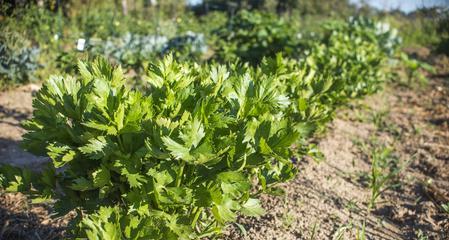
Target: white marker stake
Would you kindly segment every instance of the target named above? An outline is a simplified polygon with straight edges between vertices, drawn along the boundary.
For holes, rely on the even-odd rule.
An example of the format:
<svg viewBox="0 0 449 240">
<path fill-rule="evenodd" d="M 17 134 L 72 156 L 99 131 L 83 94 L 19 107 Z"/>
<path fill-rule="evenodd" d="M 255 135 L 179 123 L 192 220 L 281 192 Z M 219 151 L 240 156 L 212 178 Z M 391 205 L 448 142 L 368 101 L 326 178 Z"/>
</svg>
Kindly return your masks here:
<svg viewBox="0 0 449 240">
<path fill-rule="evenodd" d="M 81 38 L 77 40 L 77 44 L 76 49 L 79 51 L 83 51 L 85 47 L 85 44 L 86 40 L 82 38 Z"/>
</svg>

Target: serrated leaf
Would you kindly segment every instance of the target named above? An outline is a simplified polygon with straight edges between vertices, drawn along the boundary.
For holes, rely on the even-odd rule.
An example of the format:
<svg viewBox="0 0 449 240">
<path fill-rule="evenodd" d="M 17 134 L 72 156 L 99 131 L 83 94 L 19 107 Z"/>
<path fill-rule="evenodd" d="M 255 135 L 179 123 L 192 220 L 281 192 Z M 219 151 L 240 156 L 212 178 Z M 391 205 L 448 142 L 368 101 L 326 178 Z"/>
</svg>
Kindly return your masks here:
<svg viewBox="0 0 449 240">
<path fill-rule="evenodd" d="M 240 210 L 244 215 L 249 216 L 260 216 L 264 214 L 265 214 L 265 210 L 260 206 L 260 201 L 257 199 L 250 198 L 243 204 L 241 210 Z"/>
<path fill-rule="evenodd" d="M 178 159 L 183 160 L 189 162 L 195 159 L 190 154 L 190 149 L 180 144 L 173 140 L 169 137 L 164 136 L 163 138 L 162 136 L 162 140 L 164 144 L 170 152 L 173 157 L 174 155 L 175 159 Z"/>
<path fill-rule="evenodd" d="M 165 186 L 173 182 L 174 180 L 170 173 L 166 170 L 160 171 L 155 170 L 157 169 L 149 169 L 147 173 L 147 175 L 151 176 L 155 179 L 157 184 L 161 186 Z"/>
<path fill-rule="evenodd" d="M 217 178 L 220 182 L 221 184 L 220 185 L 222 190 L 224 194 L 229 194 L 234 196 L 238 196 L 240 192 L 241 193 L 249 190 L 251 185 L 250 184 L 248 180 L 242 173 L 236 172 L 223 172 L 219 174 L 218 174 Z"/>
<path fill-rule="evenodd" d="M 205 135 L 204 128 L 200 121 L 196 118 L 194 118 L 193 121 L 189 122 L 189 124 L 186 130 L 180 136 L 180 137 L 184 142 L 186 146 L 191 146 L 195 148 L 198 145 Z"/>
<path fill-rule="evenodd" d="M 269 155 L 273 152 L 269 145 L 267 143 L 264 138 L 261 138 L 259 142 L 259 145 L 260 151 L 262 154 Z"/>
<path fill-rule="evenodd" d="M 143 185 L 142 184 L 147 182 L 147 179 L 142 175 L 138 173 L 131 173 L 125 168 L 124 168 L 121 170 L 121 174 L 126 177 L 126 179 L 131 188 L 139 188 Z"/>
<path fill-rule="evenodd" d="M 57 168 L 64 166 L 67 163 L 71 161 L 75 158 L 76 154 L 77 153 L 68 146 L 52 144 L 50 144 L 47 148 L 48 152 L 47 153 L 48 155 L 53 161 L 54 166 Z"/>
<path fill-rule="evenodd" d="M 93 159 L 99 159 L 103 158 L 106 154 L 104 151 L 108 144 L 106 138 L 103 136 L 99 136 L 96 138 L 90 139 L 86 145 L 82 147 L 78 148 L 82 153 L 87 155 Z"/>
</svg>

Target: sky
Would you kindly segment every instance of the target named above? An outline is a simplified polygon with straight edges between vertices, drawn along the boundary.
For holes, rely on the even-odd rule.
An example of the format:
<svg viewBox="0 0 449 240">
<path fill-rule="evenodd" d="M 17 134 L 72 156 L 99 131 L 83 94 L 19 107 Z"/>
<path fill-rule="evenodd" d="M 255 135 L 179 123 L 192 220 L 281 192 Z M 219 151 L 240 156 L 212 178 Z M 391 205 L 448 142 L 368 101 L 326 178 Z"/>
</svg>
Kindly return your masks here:
<svg viewBox="0 0 449 240">
<path fill-rule="evenodd" d="M 449 7 L 449 0 L 393 0 L 365 0 L 365 2 L 374 7 L 379 9 L 386 10 L 399 9 L 405 12 L 409 12 L 414 10 L 418 8 L 424 7 L 441 6 L 445 6 Z M 362 1 L 360 0 L 350 0 L 350 2 L 356 3 L 360 3 Z"/>
<path fill-rule="evenodd" d="M 445 6 L 449 7 L 449 0 L 365 0 L 365 2 L 374 7 L 379 9 L 386 10 L 396 9 L 400 9 L 405 12 L 409 12 L 421 7 L 441 6 Z M 190 5 L 194 5 L 202 3 L 202 0 L 186 0 Z M 364 0 L 350 0 L 350 2 L 355 3 L 359 3 Z"/>
<path fill-rule="evenodd" d="M 199 4 L 203 2 L 202 0 L 187 0 L 187 3 L 190 5 L 195 5 Z"/>
</svg>

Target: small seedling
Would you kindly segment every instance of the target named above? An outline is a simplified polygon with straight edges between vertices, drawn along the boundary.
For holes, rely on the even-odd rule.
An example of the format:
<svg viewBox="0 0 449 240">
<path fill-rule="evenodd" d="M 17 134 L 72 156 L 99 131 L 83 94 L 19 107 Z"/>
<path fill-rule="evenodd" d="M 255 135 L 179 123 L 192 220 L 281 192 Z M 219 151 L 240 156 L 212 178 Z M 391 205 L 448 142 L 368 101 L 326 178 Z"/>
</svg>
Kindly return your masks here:
<svg viewBox="0 0 449 240">
<path fill-rule="evenodd" d="M 357 228 L 356 234 L 356 238 L 354 239 L 359 240 L 364 240 L 368 239 L 366 237 L 366 230 L 365 223 L 364 221 L 361 229 Z"/>
<path fill-rule="evenodd" d="M 319 226 L 318 221 L 315 221 L 314 225 L 313 226 L 311 231 L 310 240 L 314 240 L 315 238 L 316 232 L 317 234 L 318 226 Z"/>
<path fill-rule="evenodd" d="M 394 182 L 400 171 L 401 170 L 398 166 L 398 158 L 395 157 L 392 149 L 384 146 L 380 147 L 376 147 L 372 149 L 370 154 L 371 164 L 371 172 L 369 177 L 370 181 L 369 187 L 371 188 L 371 196 L 368 207 L 369 210 L 375 207 L 376 202 L 379 196 L 385 191 L 395 186 Z"/>
<path fill-rule="evenodd" d="M 282 219 L 282 226 L 286 229 L 290 228 L 295 221 L 296 221 L 296 217 L 291 213 L 289 212 L 285 212 L 287 213 L 283 214 Z"/>
<path fill-rule="evenodd" d="M 449 202 L 445 204 L 441 204 L 441 206 L 443 210 L 446 214 L 449 214 Z"/>
<path fill-rule="evenodd" d="M 386 110 L 384 111 L 379 111 L 372 114 L 372 120 L 378 130 L 386 129 L 387 125 L 385 118 L 388 116 L 389 112 L 390 111 Z"/>
<path fill-rule="evenodd" d="M 429 239 L 427 235 L 425 235 L 425 234 L 420 228 L 417 232 L 416 230 L 417 239 L 420 240 L 427 240 Z"/>
<path fill-rule="evenodd" d="M 424 62 L 420 61 L 419 60 L 410 58 L 407 54 L 403 53 L 402 53 L 400 57 L 400 59 L 405 69 L 407 76 L 408 83 L 407 81 L 408 86 L 412 86 L 414 83 L 418 83 L 419 87 L 428 84 L 428 80 L 424 74 L 423 75 L 423 70 L 430 73 L 435 73 L 435 69 L 430 65 Z"/>
<path fill-rule="evenodd" d="M 360 208 L 358 207 L 357 202 L 353 200 L 350 200 L 346 203 L 345 208 L 347 209 L 351 212 L 357 213 L 358 211 L 359 213 Z"/>
<path fill-rule="evenodd" d="M 353 227 L 352 223 L 347 223 L 349 224 L 345 224 L 341 226 L 340 226 L 334 234 L 332 239 L 335 240 L 339 240 L 344 239 L 344 233 L 348 230 L 352 229 Z"/>
</svg>

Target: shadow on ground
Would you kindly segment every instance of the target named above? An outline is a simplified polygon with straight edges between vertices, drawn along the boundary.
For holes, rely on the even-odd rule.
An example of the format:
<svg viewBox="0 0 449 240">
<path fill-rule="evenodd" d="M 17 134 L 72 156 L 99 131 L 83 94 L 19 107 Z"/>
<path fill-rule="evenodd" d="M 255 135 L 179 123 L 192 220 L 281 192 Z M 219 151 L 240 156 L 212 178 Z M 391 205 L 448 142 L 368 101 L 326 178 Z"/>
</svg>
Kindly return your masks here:
<svg viewBox="0 0 449 240">
<path fill-rule="evenodd" d="M 30 205 L 22 194 L 14 193 L 0 193 L 0 240 L 24 240 L 47 239 L 45 240 L 61 239 L 62 234 L 65 229 L 61 225 L 54 223 L 59 221 L 48 218 L 48 207 L 43 205 Z"/>
<path fill-rule="evenodd" d="M 9 164 L 20 167 L 30 167 L 35 169 L 40 167 L 46 163 L 49 162 L 49 158 L 45 157 L 36 156 L 22 150 L 20 146 L 18 141 L 13 140 L 0 137 L 0 164 Z"/>
</svg>

